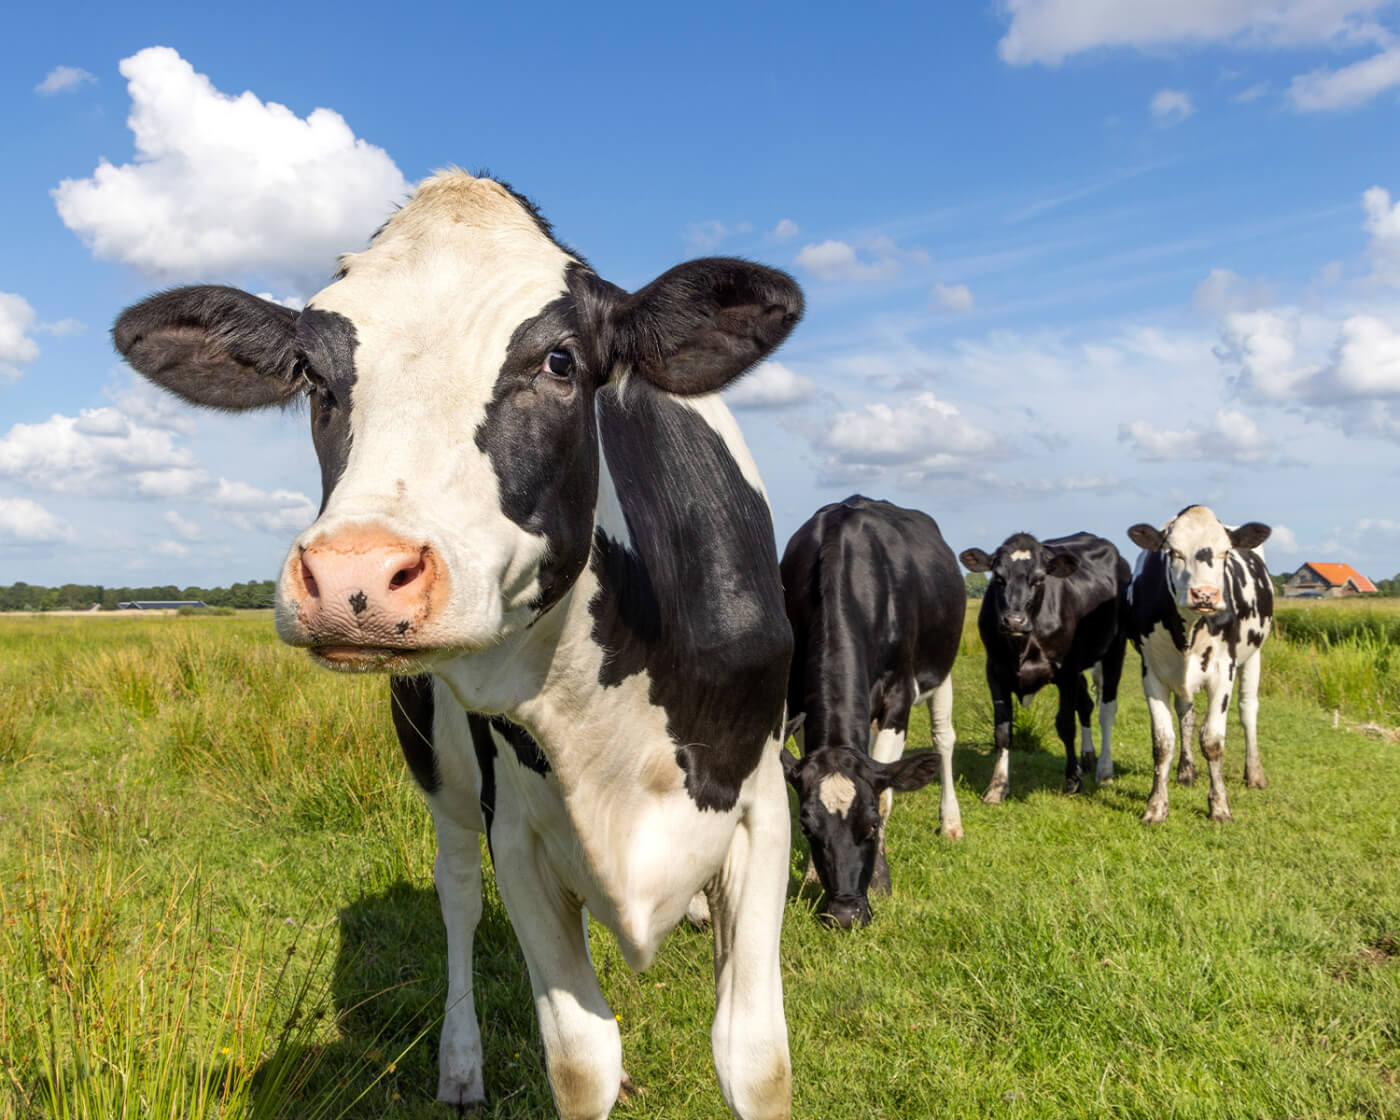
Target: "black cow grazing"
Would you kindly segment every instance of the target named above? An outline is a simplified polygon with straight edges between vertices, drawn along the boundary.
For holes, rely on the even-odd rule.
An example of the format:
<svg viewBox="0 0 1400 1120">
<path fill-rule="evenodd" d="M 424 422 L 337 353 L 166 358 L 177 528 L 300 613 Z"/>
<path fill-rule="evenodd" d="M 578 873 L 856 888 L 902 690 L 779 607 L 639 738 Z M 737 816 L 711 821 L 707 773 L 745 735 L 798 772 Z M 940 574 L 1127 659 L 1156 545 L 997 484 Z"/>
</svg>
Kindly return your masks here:
<svg viewBox="0 0 1400 1120">
<path fill-rule="evenodd" d="M 1095 776 L 1100 783 L 1113 778 L 1111 739 L 1126 643 L 1126 597 L 1131 575 L 1127 563 L 1109 541 L 1084 532 L 1043 542 L 1025 533 L 1009 536 L 992 557 L 980 549 L 966 549 L 959 558 L 970 571 L 992 574 L 979 614 L 979 631 L 986 650 L 986 674 L 992 697 L 996 754 L 992 778 L 983 801 L 1000 804 L 1008 792 L 1013 695 L 1023 702 L 1049 682 L 1057 685 L 1059 700 L 1055 726 L 1066 752 L 1065 792 L 1080 792 L 1084 770 L 1096 767 L 1090 722 L 1094 706 L 1083 674 L 1091 668 L 1100 709 L 1101 746 Z M 1076 711 L 1081 731 L 1081 749 L 1076 753 L 1074 739 Z"/>
<path fill-rule="evenodd" d="M 1245 783 L 1251 789 L 1267 785 L 1258 752 L 1257 727 L 1260 649 L 1272 626 L 1273 588 L 1260 548 L 1272 530 L 1256 521 L 1234 528 L 1224 526 L 1209 508 L 1197 505 L 1185 508 L 1161 530 L 1146 524 L 1132 525 L 1127 535 L 1144 550 L 1138 560 L 1130 594 L 1130 631 L 1143 661 L 1143 682 L 1152 723 L 1154 780 L 1143 823 L 1160 823 L 1168 815 L 1168 774 L 1174 749 L 1172 719 L 1166 702 L 1171 695 L 1181 726 L 1181 757 L 1177 779 L 1189 786 L 1197 774 L 1191 744 L 1196 718 L 1193 696 L 1204 687 L 1208 705 L 1199 740 L 1210 771 L 1209 818 L 1216 821 L 1232 820 L 1222 770 L 1227 711 L 1237 675 L 1240 683 L 1239 718 L 1245 735 Z"/>
<path fill-rule="evenodd" d="M 884 829 L 895 790 L 912 792 L 942 772 L 941 824 L 945 835 L 959 839 L 963 831 L 953 783 L 952 666 L 959 648 L 966 598 L 964 581 L 936 523 L 925 514 L 859 495 L 819 509 L 790 539 L 781 562 L 786 607 L 794 637 L 794 655 L 789 676 L 788 714 L 799 720 L 800 761 L 784 751 L 784 769 L 800 800 L 800 820 L 824 894 L 819 910 L 825 919 L 846 928 L 870 921 L 869 889 L 891 887 L 884 851 Z M 935 748 L 903 756 L 911 708 L 923 698 L 927 700 Z"/>
<path fill-rule="evenodd" d="M 431 178 L 299 313 L 231 288 L 193 287 L 158 294 L 122 314 L 114 330 L 116 345 L 138 371 L 196 404 L 239 410 L 306 400 L 324 488 L 321 515 L 293 542 L 278 583 L 278 633 L 334 670 L 395 672 L 395 716 L 404 752 L 432 810 L 439 845 L 435 875 L 447 931 L 449 973 L 437 1095 L 460 1109 L 482 1103 L 482 1052 L 472 995 L 472 943 L 482 904 L 478 834 L 488 834 L 498 886 L 528 966 L 554 1103 L 567 1120 L 599 1120 L 611 1111 L 622 1081 L 621 1037 L 590 963 L 583 907 L 615 933 L 627 963 L 644 968 L 702 888 L 714 914 L 715 1017 L 710 1041 L 723 1098 L 742 1120 L 783 1120 L 790 1115 L 790 1067 L 778 956 L 791 835 L 779 755 L 790 644 L 770 515 L 754 463 L 717 391 L 779 345 L 801 315 L 802 295 L 787 275 L 740 260 L 693 260 L 629 295 L 561 246 L 529 203 L 498 182 L 450 171 Z"/>
</svg>

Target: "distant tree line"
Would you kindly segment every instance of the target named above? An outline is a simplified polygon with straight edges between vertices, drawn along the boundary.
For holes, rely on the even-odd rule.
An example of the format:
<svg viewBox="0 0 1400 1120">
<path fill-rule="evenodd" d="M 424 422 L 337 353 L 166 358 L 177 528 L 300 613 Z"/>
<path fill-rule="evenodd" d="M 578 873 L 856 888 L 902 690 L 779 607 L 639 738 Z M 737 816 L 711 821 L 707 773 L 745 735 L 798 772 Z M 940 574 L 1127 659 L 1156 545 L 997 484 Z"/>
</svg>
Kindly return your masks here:
<svg viewBox="0 0 1400 1120">
<path fill-rule="evenodd" d="M 275 583 L 271 580 L 235 584 L 226 588 L 177 587 L 172 585 L 148 587 L 106 587 L 102 585 L 84 585 L 68 584 L 52 588 L 20 582 L 0 589 L 0 611 L 86 610 L 97 604 L 104 610 L 116 610 L 118 602 L 139 601 L 200 601 L 210 606 L 241 608 L 270 608 L 274 605 Z"/>
</svg>

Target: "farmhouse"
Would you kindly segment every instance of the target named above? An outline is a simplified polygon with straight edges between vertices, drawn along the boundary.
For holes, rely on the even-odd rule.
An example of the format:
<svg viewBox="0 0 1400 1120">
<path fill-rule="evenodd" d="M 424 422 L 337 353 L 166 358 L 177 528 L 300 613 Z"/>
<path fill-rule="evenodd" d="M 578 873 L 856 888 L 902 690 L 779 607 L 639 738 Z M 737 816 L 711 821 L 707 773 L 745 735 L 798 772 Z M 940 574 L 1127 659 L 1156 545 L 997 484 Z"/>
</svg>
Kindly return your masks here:
<svg viewBox="0 0 1400 1120">
<path fill-rule="evenodd" d="M 1308 562 L 1303 565 L 1284 582 L 1284 595 L 1288 597 L 1338 597 L 1369 593 L 1375 593 L 1377 589 L 1373 583 L 1350 566 L 1343 563 L 1330 563 Z"/>
</svg>

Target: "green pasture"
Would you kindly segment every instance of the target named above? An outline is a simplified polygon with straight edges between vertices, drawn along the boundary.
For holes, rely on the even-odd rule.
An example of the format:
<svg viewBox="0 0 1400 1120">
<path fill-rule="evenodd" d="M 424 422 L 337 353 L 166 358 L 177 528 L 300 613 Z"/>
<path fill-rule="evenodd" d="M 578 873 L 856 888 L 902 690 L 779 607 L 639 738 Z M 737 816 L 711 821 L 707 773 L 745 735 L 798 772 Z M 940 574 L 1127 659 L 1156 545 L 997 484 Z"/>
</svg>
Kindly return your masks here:
<svg viewBox="0 0 1400 1120">
<path fill-rule="evenodd" d="M 1010 799 L 995 809 L 979 802 L 991 769 L 989 709 L 975 629 L 968 627 L 956 679 L 957 762 L 966 840 L 950 844 L 937 837 L 937 787 L 899 800 L 888 833 L 895 889 L 866 930 L 846 936 L 819 928 L 798 888 L 806 854 L 796 848 L 782 955 L 798 1117 L 1400 1117 L 1400 612 L 1330 603 L 1283 610 L 1279 634 L 1265 645 L 1260 740 L 1269 789 L 1242 788 L 1242 744 L 1232 712 L 1227 755 L 1234 825 L 1207 823 L 1204 786 L 1173 789 L 1169 821 L 1151 830 L 1138 824 L 1150 783 L 1149 727 L 1130 651 L 1115 750 L 1119 780 L 1066 798 L 1050 693 L 1019 714 Z M 433 837 L 392 740 L 383 679 L 331 677 L 276 642 L 267 616 L 0 620 L 0 1118 L 446 1117 L 433 1100 L 446 949 L 431 879 Z M 625 1063 L 640 1091 L 614 1115 L 681 1119 L 725 1116 L 709 1057 L 710 936 L 682 927 L 646 974 L 631 974 L 606 931 L 595 929 L 593 957 L 622 1028 Z M 552 1117 L 524 967 L 489 874 L 475 962 L 491 1117 Z M 917 713 L 911 745 L 928 745 L 927 713 Z"/>
</svg>

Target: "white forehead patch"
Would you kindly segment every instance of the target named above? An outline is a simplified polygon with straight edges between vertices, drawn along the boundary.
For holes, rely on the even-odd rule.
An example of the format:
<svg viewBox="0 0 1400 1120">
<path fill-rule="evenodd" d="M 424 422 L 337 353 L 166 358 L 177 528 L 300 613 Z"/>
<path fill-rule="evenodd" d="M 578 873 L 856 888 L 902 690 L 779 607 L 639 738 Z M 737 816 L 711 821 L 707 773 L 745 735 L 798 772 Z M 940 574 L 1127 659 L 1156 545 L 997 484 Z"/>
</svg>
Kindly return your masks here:
<svg viewBox="0 0 1400 1120">
<path fill-rule="evenodd" d="M 1009 557 L 1013 561 L 1030 561 L 1032 558 L 1032 553 L 1027 550 L 1019 549 L 1011 552 Z"/>
<path fill-rule="evenodd" d="M 818 793 L 820 802 L 830 812 L 844 818 L 850 809 L 855 797 L 855 788 L 853 782 L 847 777 L 838 773 L 826 776 L 821 782 Z"/>
</svg>

